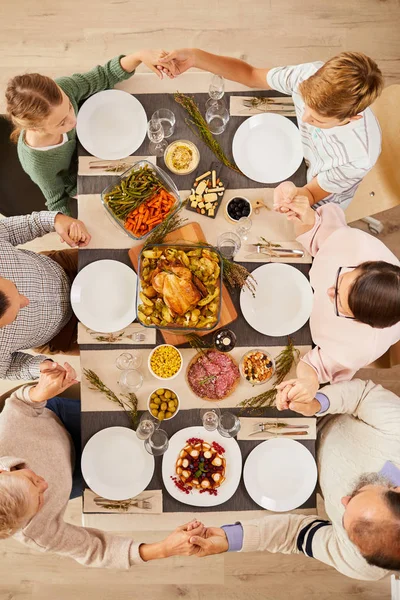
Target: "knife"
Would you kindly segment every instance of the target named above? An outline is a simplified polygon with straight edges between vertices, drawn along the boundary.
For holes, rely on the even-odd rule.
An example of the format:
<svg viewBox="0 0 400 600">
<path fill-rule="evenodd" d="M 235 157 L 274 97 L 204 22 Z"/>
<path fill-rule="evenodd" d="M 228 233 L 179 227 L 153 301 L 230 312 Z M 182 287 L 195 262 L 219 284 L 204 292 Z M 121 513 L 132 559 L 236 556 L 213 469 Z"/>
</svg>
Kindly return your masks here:
<svg viewBox="0 0 400 600">
<path fill-rule="evenodd" d="M 279 247 L 270 247 L 266 245 L 260 244 L 250 244 L 246 246 L 246 249 L 251 250 L 255 248 L 257 253 L 263 253 L 263 251 L 269 251 L 275 253 L 284 253 L 291 254 L 299 256 L 304 256 L 304 251 L 300 249 L 285 248 Z"/>
<path fill-rule="evenodd" d="M 264 435 L 265 434 L 269 435 L 270 437 L 283 436 L 299 436 L 308 435 L 308 431 L 304 431 L 276 432 L 276 433 L 266 430 L 262 431 L 256 431 L 249 434 L 247 435 L 252 436 L 258 434 Z"/>
</svg>

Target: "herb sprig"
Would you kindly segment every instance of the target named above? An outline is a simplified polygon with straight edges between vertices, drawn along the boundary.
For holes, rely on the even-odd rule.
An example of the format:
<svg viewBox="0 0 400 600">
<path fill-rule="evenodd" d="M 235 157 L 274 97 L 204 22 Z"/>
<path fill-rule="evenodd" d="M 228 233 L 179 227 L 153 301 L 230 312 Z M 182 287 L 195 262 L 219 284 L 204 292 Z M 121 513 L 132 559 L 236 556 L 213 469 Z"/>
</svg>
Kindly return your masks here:
<svg viewBox="0 0 400 600">
<path fill-rule="evenodd" d="M 114 393 L 110 388 L 106 386 L 95 372 L 90 369 L 84 369 L 84 374 L 90 385 L 90 389 L 98 391 L 105 395 L 107 399 L 119 405 L 124 410 L 131 421 L 134 428 L 136 427 L 138 416 L 138 399 L 134 393 L 124 394 L 121 397 L 126 399 L 124 401 Z"/>
</svg>

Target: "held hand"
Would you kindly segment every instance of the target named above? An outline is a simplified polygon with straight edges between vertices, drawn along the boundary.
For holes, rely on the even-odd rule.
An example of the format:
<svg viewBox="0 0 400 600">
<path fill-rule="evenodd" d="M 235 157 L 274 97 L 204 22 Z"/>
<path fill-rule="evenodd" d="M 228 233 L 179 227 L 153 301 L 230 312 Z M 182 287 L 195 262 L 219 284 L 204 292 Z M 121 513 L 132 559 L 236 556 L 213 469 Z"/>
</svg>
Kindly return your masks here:
<svg viewBox="0 0 400 600">
<path fill-rule="evenodd" d="M 297 188 L 291 181 L 286 181 L 275 187 L 273 197 L 274 202 L 273 207 L 275 211 L 284 213 L 288 212 L 286 205 L 290 202 L 296 197 L 297 193 Z"/>
<path fill-rule="evenodd" d="M 169 52 L 159 60 L 161 66 L 168 69 L 172 68 L 172 73 L 175 77 L 183 73 L 189 69 L 195 66 L 195 54 L 193 50 L 189 48 L 182 49 L 176 50 Z"/>
<path fill-rule="evenodd" d="M 162 542 L 163 548 L 163 556 L 167 557 L 179 555 L 189 556 L 198 553 L 198 547 L 193 545 L 190 540 L 193 535 L 201 539 L 201 538 L 205 533 L 205 529 L 202 523 L 198 521 L 193 521 L 191 522 L 179 527 L 173 532 Z"/>
<path fill-rule="evenodd" d="M 81 221 L 60 213 L 56 215 L 54 224 L 55 230 L 60 236 L 61 242 L 66 242 L 71 247 L 86 247 L 90 241 L 91 237 L 82 221 Z"/>
<path fill-rule="evenodd" d="M 310 228 L 314 227 L 316 215 L 314 210 L 310 206 L 308 198 L 305 196 L 296 196 L 296 198 L 289 202 L 285 203 L 285 214 L 288 220 L 300 224 L 305 225 Z"/>
<path fill-rule="evenodd" d="M 44 360 L 40 366 L 41 373 L 38 382 L 35 386 L 31 387 L 29 392 L 30 398 L 33 402 L 42 402 L 61 394 L 66 389 L 76 382 L 76 374 L 74 369 L 68 363 L 64 363 L 63 367 L 55 362 Z"/>
<path fill-rule="evenodd" d="M 315 398 L 310 402 L 297 402 L 294 400 L 288 400 L 288 392 L 293 388 L 292 383 L 283 388 L 278 391 L 276 402 L 276 406 L 280 411 L 289 409 L 293 411 L 303 415 L 309 417 L 313 416 L 320 411 L 321 407 L 320 402 Z"/>
<path fill-rule="evenodd" d="M 290 409 L 295 410 L 292 406 L 295 403 L 309 404 L 315 400 L 315 395 L 319 388 L 319 382 L 313 379 L 303 378 L 296 379 L 292 379 L 284 382 L 276 386 L 278 393 L 276 403 L 278 410 Z"/>
<path fill-rule="evenodd" d="M 144 64 L 152 71 L 161 79 L 165 73 L 169 78 L 173 79 L 173 73 L 175 69 L 174 65 L 169 61 L 163 63 L 162 67 L 160 64 L 161 59 L 167 56 L 167 52 L 163 50 L 143 50 L 138 53 L 138 59 Z"/>
<path fill-rule="evenodd" d="M 205 537 L 201 537 L 197 535 L 192 535 L 189 542 L 198 550 L 195 552 L 198 557 L 203 557 L 227 552 L 229 545 L 224 530 L 220 528 L 207 528 L 205 532 Z"/>
</svg>

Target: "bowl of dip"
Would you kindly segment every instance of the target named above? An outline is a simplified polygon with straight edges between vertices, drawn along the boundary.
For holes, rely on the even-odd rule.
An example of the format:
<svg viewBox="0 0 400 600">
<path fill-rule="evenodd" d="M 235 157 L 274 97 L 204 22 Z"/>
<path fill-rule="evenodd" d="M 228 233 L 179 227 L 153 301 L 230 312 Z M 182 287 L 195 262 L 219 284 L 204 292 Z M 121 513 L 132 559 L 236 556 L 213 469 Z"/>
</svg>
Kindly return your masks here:
<svg viewBox="0 0 400 600">
<path fill-rule="evenodd" d="M 198 149 L 195 144 L 187 140 L 177 140 L 168 145 L 164 153 L 164 158 L 165 164 L 170 171 L 178 175 L 184 175 L 192 173 L 198 166 L 200 159 L 200 154 Z"/>
</svg>

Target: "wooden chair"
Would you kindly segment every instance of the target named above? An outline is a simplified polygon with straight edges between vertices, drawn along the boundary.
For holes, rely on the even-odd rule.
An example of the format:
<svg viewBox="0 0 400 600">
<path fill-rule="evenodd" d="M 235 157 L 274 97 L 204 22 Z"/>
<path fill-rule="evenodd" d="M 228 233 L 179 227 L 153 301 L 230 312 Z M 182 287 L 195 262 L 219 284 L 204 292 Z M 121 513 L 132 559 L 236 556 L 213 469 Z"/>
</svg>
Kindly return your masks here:
<svg viewBox="0 0 400 600">
<path fill-rule="evenodd" d="M 400 205 L 400 105 L 400 85 L 396 84 L 387 87 L 373 105 L 372 109 L 378 120 L 382 131 L 382 152 L 377 162 L 361 183 L 354 198 L 345 212 L 348 223 L 360 219 L 365 219 L 373 230 L 375 225 L 379 231 L 379 221 L 370 218 L 370 216 Z"/>
</svg>

